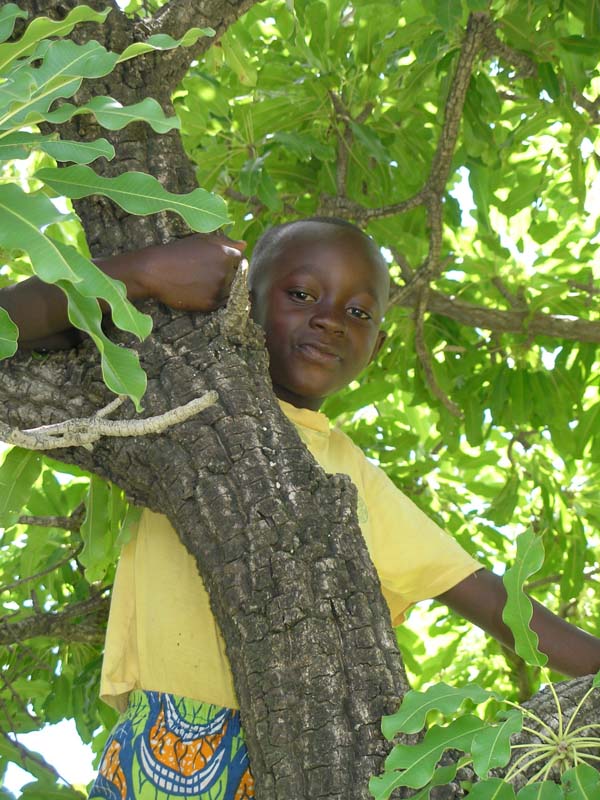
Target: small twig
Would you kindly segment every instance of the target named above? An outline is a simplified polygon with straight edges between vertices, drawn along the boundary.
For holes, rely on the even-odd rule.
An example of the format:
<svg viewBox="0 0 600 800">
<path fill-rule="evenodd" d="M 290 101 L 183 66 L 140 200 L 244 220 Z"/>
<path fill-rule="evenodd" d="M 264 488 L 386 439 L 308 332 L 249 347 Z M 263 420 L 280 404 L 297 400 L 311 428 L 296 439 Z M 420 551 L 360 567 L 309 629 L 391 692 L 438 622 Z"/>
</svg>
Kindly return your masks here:
<svg viewBox="0 0 600 800">
<path fill-rule="evenodd" d="M 583 283 L 573 280 L 569 280 L 568 285 L 574 288 L 579 289 L 586 292 L 590 294 L 596 295 L 600 294 L 600 287 L 595 287 L 591 279 L 589 283 Z"/>
<path fill-rule="evenodd" d="M 85 506 L 82 502 L 73 512 L 70 516 L 45 516 L 23 515 L 18 518 L 17 524 L 51 528 L 54 527 L 72 531 L 79 531 L 85 514 Z"/>
<path fill-rule="evenodd" d="M 248 262 L 244 259 L 235 273 L 226 307 L 221 312 L 223 316 L 222 323 L 222 330 L 225 337 L 231 341 L 236 342 L 243 338 L 249 319 L 249 295 L 247 278 L 248 274 Z"/>
<path fill-rule="evenodd" d="M 495 27 L 490 20 L 490 25 L 486 31 L 484 41 L 487 56 L 497 56 L 512 66 L 516 67 L 521 77 L 536 77 L 538 73 L 538 67 L 534 60 L 529 57 L 525 52 L 514 49 L 498 38 Z"/>
<path fill-rule="evenodd" d="M 15 689 L 11 682 L 6 677 L 3 670 L 0 670 L 0 680 L 12 697 L 15 702 L 20 706 L 22 711 L 35 723 L 39 723 L 40 719 L 37 715 L 29 711 L 28 704 L 20 694 Z M 5 710 L 5 715 L 9 721 L 9 716 Z M 14 731 L 14 727 L 12 724 L 11 726 Z"/>
<path fill-rule="evenodd" d="M 57 640 L 101 643 L 104 633 L 103 626 L 108 610 L 109 597 L 104 593 L 108 590 L 104 587 L 101 592 L 92 596 L 87 600 L 69 605 L 57 612 L 46 612 L 42 610 L 26 617 L 15 621 L 8 621 L 4 618 L 0 622 L 0 645 L 8 645 L 39 636 L 52 636 Z M 83 621 L 74 625 L 73 620 L 80 616 Z"/>
<path fill-rule="evenodd" d="M 102 409 L 92 417 L 75 419 L 22 431 L 10 428 L 0 422 L 0 439 L 5 442 L 31 450 L 49 450 L 68 447 L 84 447 L 91 450 L 91 445 L 103 436 L 118 437 L 141 436 L 160 433 L 170 427 L 185 421 L 216 402 L 218 397 L 215 391 L 209 391 L 202 396 L 191 401 L 184 405 L 161 414 L 143 419 L 123 420 L 105 420 L 106 408 Z"/>
<path fill-rule="evenodd" d="M 336 119 L 339 125 L 337 132 L 337 142 L 336 187 L 338 197 L 342 198 L 346 196 L 347 182 L 348 160 L 352 142 L 352 133 L 351 124 L 352 120 L 341 99 L 337 93 L 330 89 L 329 94 L 335 113 Z"/>
<path fill-rule="evenodd" d="M 586 111 L 587 111 L 593 124 L 597 124 L 600 123 L 600 96 L 593 100 L 588 99 L 581 91 L 574 89 L 572 93 L 572 96 L 575 103 Z"/>
<path fill-rule="evenodd" d="M 21 578 L 7 584 L 0 586 L 0 594 L 6 592 L 26 583 L 30 582 L 53 572 L 77 557 L 83 547 L 83 543 L 74 548 L 64 558 L 41 571 L 32 575 Z"/>
<path fill-rule="evenodd" d="M 360 112 L 356 118 L 356 122 L 360 124 L 364 123 L 368 118 L 371 114 L 375 107 L 374 103 L 370 102 L 367 102 L 364 107 L 362 111 Z"/>
<path fill-rule="evenodd" d="M 103 418 L 108 416 L 118 408 L 122 405 L 125 400 L 125 396 L 118 396 L 109 403 L 104 407 L 98 410 L 95 415 L 96 418 Z"/>
<path fill-rule="evenodd" d="M 424 200 L 424 192 L 421 190 L 413 196 L 397 203 L 377 208 L 367 208 L 361 204 L 343 197 L 322 195 L 319 213 L 326 214 L 351 217 L 361 224 L 374 219 L 384 218 L 398 214 L 404 213 L 423 204 Z"/>
<path fill-rule="evenodd" d="M 458 418 L 462 418 L 462 413 L 460 409 L 445 393 L 437 383 L 430 360 L 430 355 L 425 341 L 424 332 L 424 315 L 427 305 L 428 288 L 426 286 L 421 292 L 415 318 L 415 348 L 424 372 L 427 383 L 431 391 L 447 409 L 452 415 Z"/>
<path fill-rule="evenodd" d="M 527 311 L 528 307 L 526 299 L 524 287 L 519 287 L 517 293 L 512 292 L 504 283 L 499 276 L 495 276 L 491 280 L 492 283 L 513 309 L 520 311 Z"/>
<path fill-rule="evenodd" d="M 447 264 L 453 261 L 453 256 L 449 256 L 440 263 L 438 268 L 435 272 L 431 269 L 429 255 L 426 260 L 416 271 L 410 273 L 410 277 L 404 286 L 393 285 L 391 292 L 388 307 L 395 305 L 400 305 L 410 296 L 418 295 L 423 287 L 427 287 L 434 277 L 435 278 L 438 272 L 444 269 Z M 396 251 L 393 252 L 396 257 Z"/>
<path fill-rule="evenodd" d="M 556 573 L 551 575 L 545 576 L 532 581 L 527 582 L 524 586 L 525 591 L 529 592 L 534 589 L 557 583 L 561 580 L 562 574 Z M 583 572 L 584 581 L 592 578 L 600 572 L 600 567 L 595 567 Z"/>
<path fill-rule="evenodd" d="M 405 257 L 397 248 L 391 247 L 390 249 L 394 258 L 400 269 L 402 277 L 406 284 L 412 279 L 414 272 L 410 266 L 407 259 Z"/>
<path fill-rule="evenodd" d="M 83 799 L 86 796 L 77 790 L 66 780 L 61 776 L 59 772 L 40 755 L 32 751 L 12 736 L 4 730 L 0 730 L 0 734 L 11 748 L 17 751 L 19 758 L 20 766 L 26 771 L 39 777 L 40 770 L 49 775 L 50 775 L 54 782 L 59 781 L 71 789 L 75 794 Z"/>
</svg>

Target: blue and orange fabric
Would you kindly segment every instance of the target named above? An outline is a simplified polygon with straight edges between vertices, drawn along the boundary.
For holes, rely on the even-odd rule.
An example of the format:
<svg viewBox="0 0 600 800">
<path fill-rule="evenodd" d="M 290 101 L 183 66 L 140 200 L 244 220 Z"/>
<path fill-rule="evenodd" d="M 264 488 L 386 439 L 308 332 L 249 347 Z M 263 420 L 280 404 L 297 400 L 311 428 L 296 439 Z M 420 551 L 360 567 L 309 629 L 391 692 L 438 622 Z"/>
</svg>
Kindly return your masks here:
<svg viewBox="0 0 600 800">
<path fill-rule="evenodd" d="M 97 777 L 88 800 L 172 800 L 176 798 L 196 798 L 200 800 L 249 800 L 254 797 L 254 783 L 249 768 L 248 755 L 240 723 L 239 711 L 163 693 L 138 690 L 131 693 L 127 709 L 120 717 L 105 746 Z"/>
</svg>

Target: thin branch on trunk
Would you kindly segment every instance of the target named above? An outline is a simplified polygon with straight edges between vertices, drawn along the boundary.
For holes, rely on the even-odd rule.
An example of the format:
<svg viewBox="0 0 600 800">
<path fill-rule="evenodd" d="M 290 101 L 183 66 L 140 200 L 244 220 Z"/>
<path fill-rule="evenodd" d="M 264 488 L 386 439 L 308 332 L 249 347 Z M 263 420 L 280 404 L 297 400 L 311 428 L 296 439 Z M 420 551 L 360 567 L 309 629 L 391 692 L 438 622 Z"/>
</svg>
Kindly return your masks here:
<svg viewBox="0 0 600 800">
<path fill-rule="evenodd" d="M 107 617 L 109 600 L 105 589 L 87 600 L 72 604 L 57 612 L 40 612 L 16 621 L 0 620 L 0 645 L 9 645 L 39 636 L 50 636 L 57 640 L 98 644 L 102 643 L 104 636 L 104 625 Z"/>
<path fill-rule="evenodd" d="M 0 730 L 0 736 L 5 740 L 5 748 L 12 750 L 15 754 L 14 762 L 21 766 L 25 771 L 29 772 L 39 779 L 43 776 L 47 779 L 49 777 L 54 781 L 67 786 L 73 794 L 85 800 L 86 795 L 78 791 L 67 781 L 62 777 L 58 771 L 39 754 L 29 749 L 15 738 L 4 730 Z"/>
<path fill-rule="evenodd" d="M 346 198 L 347 182 L 348 162 L 353 139 L 351 125 L 351 118 L 340 97 L 336 92 L 330 89 L 329 94 L 334 112 L 337 131 L 337 151 L 336 184 L 337 194 L 338 198 Z"/>
<path fill-rule="evenodd" d="M 186 421 L 215 403 L 217 399 L 215 392 L 208 392 L 202 396 L 194 399 L 183 405 L 169 410 L 161 414 L 141 419 L 121 420 L 105 420 L 107 408 L 101 409 L 91 417 L 74 419 L 50 425 L 41 426 L 27 430 L 12 429 L 0 423 L 0 438 L 7 443 L 31 450 L 50 450 L 74 447 L 89 448 L 102 437 L 131 437 L 162 433 L 168 428 Z M 111 401 L 110 408 L 114 409 L 116 401 Z"/>
<path fill-rule="evenodd" d="M 79 530 L 83 521 L 85 514 L 85 508 L 84 504 L 80 504 L 70 516 L 45 516 L 23 515 L 18 518 L 17 523 L 21 525 L 25 525 L 52 528 L 59 528 L 75 532 Z"/>
<path fill-rule="evenodd" d="M 531 315 L 526 311 L 503 310 L 480 306 L 444 294 L 430 288 L 427 301 L 427 311 L 445 316 L 469 327 L 485 329 L 498 333 L 516 333 L 545 336 L 583 342 L 600 343 L 600 322 L 538 312 Z M 418 291 L 412 291 L 407 296 L 403 286 L 393 290 L 390 299 L 390 305 L 398 305 L 411 309 L 416 308 L 418 301 Z"/>
<path fill-rule="evenodd" d="M 460 409 L 447 395 L 439 385 L 436 379 L 431 362 L 431 357 L 425 340 L 424 327 L 424 318 L 427 302 L 428 288 L 424 287 L 421 291 L 419 301 L 415 315 L 415 349 L 423 370 L 428 386 L 433 395 L 443 404 L 452 415 L 458 418 L 462 418 L 462 413 Z"/>
</svg>

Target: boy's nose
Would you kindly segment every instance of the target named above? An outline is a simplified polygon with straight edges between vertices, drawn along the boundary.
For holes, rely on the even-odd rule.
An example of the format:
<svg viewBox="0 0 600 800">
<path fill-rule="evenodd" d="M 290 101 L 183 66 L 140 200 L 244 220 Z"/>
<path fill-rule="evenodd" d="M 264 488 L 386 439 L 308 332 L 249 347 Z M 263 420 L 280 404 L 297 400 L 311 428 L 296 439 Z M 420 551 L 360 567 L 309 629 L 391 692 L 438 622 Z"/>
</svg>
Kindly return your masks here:
<svg viewBox="0 0 600 800">
<path fill-rule="evenodd" d="M 330 334 L 343 334 L 346 330 L 347 318 L 345 312 L 340 312 L 330 308 L 323 308 L 316 311 L 311 320 L 311 325 L 316 328 L 320 328 Z"/>
</svg>

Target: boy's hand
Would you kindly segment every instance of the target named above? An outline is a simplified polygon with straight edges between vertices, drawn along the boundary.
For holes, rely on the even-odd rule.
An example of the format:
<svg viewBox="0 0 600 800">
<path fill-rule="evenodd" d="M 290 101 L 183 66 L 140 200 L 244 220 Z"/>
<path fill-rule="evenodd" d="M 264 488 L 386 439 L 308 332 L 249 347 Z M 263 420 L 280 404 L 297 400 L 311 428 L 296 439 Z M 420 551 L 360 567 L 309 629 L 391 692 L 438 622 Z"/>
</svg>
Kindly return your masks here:
<svg viewBox="0 0 600 800">
<path fill-rule="evenodd" d="M 174 308 L 185 310 L 211 311 L 224 304 L 246 243 L 232 240 L 222 234 L 201 235 L 197 234 L 163 245 L 121 254 L 95 262 L 106 274 L 123 282 L 130 300 L 156 299 Z M 77 334 L 74 339 L 68 317 L 66 297 L 58 287 L 44 283 L 35 277 L 0 290 L 0 306 L 6 309 L 20 330 L 19 347 L 26 349 L 60 349 L 74 346 L 80 338 Z"/>
<path fill-rule="evenodd" d="M 151 297 L 173 308 L 184 310 L 212 311 L 224 304 L 229 294 L 230 287 L 246 246 L 246 242 L 231 240 L 223 234 L 195 234 L 162 246 L 155 246 L 139 252 L 141 259 L 136 270 L 137 292 L 134 288 L 129 296 Z"/>
</svg>

